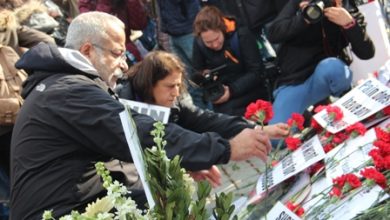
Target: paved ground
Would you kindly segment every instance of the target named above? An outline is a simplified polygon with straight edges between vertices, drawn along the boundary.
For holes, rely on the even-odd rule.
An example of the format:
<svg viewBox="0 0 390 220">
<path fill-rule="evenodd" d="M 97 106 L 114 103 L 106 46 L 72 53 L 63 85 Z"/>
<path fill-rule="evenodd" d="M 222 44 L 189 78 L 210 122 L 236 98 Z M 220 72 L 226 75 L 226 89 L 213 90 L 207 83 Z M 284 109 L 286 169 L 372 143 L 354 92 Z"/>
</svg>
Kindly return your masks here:
<svg viewBox="0 0 390 220">
<path fill-rule="evenodd" d="M 222 184 L 220 187 L 213 189 L 212 194 L 223 192 L 227 193 L 232 192 L 236 198 L 247 195 L 252 190 L 253 190 L 260 175 L 264 170 L 264 163 L 259 159 L 252 159 L 247 161 L 237 162 L 231 162 L 226 165 L 218 166 L 222 174 Z"/>
</svg>

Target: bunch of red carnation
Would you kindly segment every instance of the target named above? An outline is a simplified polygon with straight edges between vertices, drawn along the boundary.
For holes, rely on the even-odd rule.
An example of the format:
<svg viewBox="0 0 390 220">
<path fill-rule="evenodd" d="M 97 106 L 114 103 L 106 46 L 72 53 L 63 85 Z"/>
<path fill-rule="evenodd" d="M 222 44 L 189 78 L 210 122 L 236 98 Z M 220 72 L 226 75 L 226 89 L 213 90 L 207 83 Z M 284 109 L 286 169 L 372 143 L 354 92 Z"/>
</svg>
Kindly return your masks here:
<svg viewBox="0 0 390 220">
<path fill-rule="evenodd" d="M 388 187 L 387 182 L 387 180 L 385 176 L 375 168 L 373 167 L 368 167 L 370 168 L 366 168 L 359 172 L 365 178 L 369 180 L 371 180 L 377 184 L 384 189 L 385 189 Z"/>
<path fill-rule="evenodd" d="M 360 180 L 355 174 L 349 173 L 348 174 L 344 174 L 338 177 L 333 179 L 333 187 L 331 193 L 330 191 L 330 195 L 336 197 L 340 198 L 341 197 L 346 193 L 354 189 L 359 188 L 362 184 Z"/>
<path fill-rule="evenodd" d="M 369 153 L 372 159 L 375 166 L 379 171 L 388 170 L 390 169 L 390 129 L 384 130 L 380 127 L 376 127 L 375 130 L 377 138 L 377 140 L 373 143 L 374 147 Z"/>
</svg>

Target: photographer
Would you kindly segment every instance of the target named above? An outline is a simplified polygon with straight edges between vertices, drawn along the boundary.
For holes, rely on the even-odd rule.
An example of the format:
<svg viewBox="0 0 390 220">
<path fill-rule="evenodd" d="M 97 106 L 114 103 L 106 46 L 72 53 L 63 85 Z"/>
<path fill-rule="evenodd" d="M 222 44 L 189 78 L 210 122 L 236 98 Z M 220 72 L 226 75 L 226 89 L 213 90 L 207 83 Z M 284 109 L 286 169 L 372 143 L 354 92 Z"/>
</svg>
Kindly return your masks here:
<svg viewBox="0 0 390 220">
<path fill-rule="evenodd" d="M 193 80 L 205 88 L 205 97 L 209 99 L 213 103 L 214 111 L 239 116 L 243 115 L 248 104 L 258 99 L 267 99 L 267 93 L 261 78 L 264 68 L 261 62 L 261 57 L 255 39 L 248 29 L 244 28 L 236 28 L 236 23 L 234 19 L 225 17 L 220 10 L 212 6 L 206 6 L 197 14 L 194 24 L 194 33 L 196 37 L 193 50 L 193 64 L 195 69 L 199 72 L 207 76 L 203 81 L 199 83 L 200 80 Z M 212 70 L 219 69 L 215 72 Z"/>
<path fill-rule="evenodd" d="M 352 73 L 348 66 L 352 62 L 348 49 L 349 44 L 353 53 L 361 59 L 369 59 L 374 56 L 375 50 L 373 43 L 366 33 L 364 17 L 359 11 L 354 1 L 350 0 L 316 0 L 312 1 L 292 0 L 288 2 L 268 28 L 268 38 L 271 43 L 281 44 L 277 54 L 281 70 L 281 74 L 276 81 L 276 89 L 273 94 L 275 99 L 273 106 L 275 116 L 269 123 L 286 122 L 293 112 L 302 113 L 309 107 L 330 96 L 339 96 L 351 87 Z"/>
</svg>

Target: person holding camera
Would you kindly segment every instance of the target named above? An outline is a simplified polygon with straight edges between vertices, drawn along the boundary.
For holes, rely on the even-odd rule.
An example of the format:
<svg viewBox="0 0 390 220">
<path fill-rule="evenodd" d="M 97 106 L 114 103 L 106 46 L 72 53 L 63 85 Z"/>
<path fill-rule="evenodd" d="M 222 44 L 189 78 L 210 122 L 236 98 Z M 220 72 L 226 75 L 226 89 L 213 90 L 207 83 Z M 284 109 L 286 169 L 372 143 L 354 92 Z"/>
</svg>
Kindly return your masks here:
<svg viewBox="0 0 390 220">
<path fill-rule="evenodd" d="M 193 49 L 193 64 L 195 69 L 202 74 L 198 74 L 197 78 L 191 79 L 196 83 L 204 88 L 205 92 L 205 97 L 210 100 L 213 104 L 214 111 L 239 116 L 243 116 L 245 112 L 247 105 L 258 99 L 268 99 L 267 93 L 262 80 L 262 74 L 264 71 L 264 67 L 261 61 L 261 56 L 255 38 L 246 27 L 236 28 L 236 22 L 233 18 L 225 17 L 219 9 L 213 6 L 206 6 L 197 14 L 194 24 L 194 33 L 196 37 Z"/>
<path fill-rule="evenodd" d="M 273 138 L 280 138 L 288 135 L 289 130 L 288 125 L 281 123 L 271 126 L 265 126 L 263 131 L 252 124 L 241 117 L 227 115 L 213 112 L 209 110 L 203 110 L 193 104 L 186 89 L 184 69 L 184 65 L 176 55 L 162 51 L 155 51 L 149 53 L 142 62 L 138 63 L 130 68 L 128 80 L 116 88 L 117 95 L 122 98 L 167 107 L 171 109 L 169 122 L 176 124 L 182 128 L 189 131 L 194 132 L 194 136 L 187 136 L 186 142 L 186 146 L 176 146 L 177 143 L 171 142 L 173 146 L 178 148 L 182 147 L 195 146 L 199 149 L 206 143 L 209 148 L 212 149 L 220 145 L 230 145 L 232 151 L 240 150 L 244 150 L 249 146 L 255 146 L 259 149 L 257 154 L 264 160 L 267 156 L 268 152 L 268 137 Z M 198 180 L 206 179 L 214 186 L 219 186 L 221 177 L 217 167 L 213 166 L 199 170 L 199 166 L 193 165 L 185 168 L 192 171 L 191 176 Z M 191 157 L 195 157 L 191 160 L 202 160 L 199 155 L 193 153 L 186 156 Z M 203 153 L 212 154 L 218 153 L 211 151 Z M 203 158 L 207 158 L 211 156 L 205 154 Z M 232 155 L 237 154 L 233 151 Z"/>
<path fill-rule="evenodd" d="M 350 50 L 361 59 L 369 59 L 373 57 L 375 52 L 374 44 L 366 32 L 366 24 L 354 1 L 350 0 L 292 0 L 287 2 L 276 18 L 267 28 L 267 36 L 270 42 L 280 45 L 277 54 L 281 74 L 276 81 L 275 89 L 273 94 L 275 99 L 273 104 L 274 116 L 270 123 L 286 122 L 293 112 L 302 113 L 310 106 L 314 105 L 330 96 L 339 96 L 351 88 L 352 73 L 348 66 L 352 61 L 349 55 Z"/>
</svg>

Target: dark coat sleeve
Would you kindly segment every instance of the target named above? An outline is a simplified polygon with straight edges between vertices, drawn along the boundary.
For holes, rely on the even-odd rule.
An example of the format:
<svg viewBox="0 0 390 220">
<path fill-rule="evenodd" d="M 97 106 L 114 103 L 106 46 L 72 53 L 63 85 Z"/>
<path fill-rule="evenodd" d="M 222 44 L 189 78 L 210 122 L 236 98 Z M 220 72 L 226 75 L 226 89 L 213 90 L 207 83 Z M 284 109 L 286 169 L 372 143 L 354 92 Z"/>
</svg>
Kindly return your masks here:
<svg viewBox="0 0 390 220">
<path fill-rule="evenodd" d="M 355 7 L 349 10 L 350 13 L 354 18 L 356 22 L 356 25 L 349 29 L 345 30 L 344 31 L 347 39 L 350 43 L 352 50 L 356 56 L 360 58 L 361 59 L 368 59 L 372 58 L 375 54 L 375 48 L 374 44 L 371 39 L 368 35 L 366 31 L 366 23 L 364 17 L 364 15 L 358 10 L 359 9 Z"/>
<path fill-rule="evenodd" d="M 174 123 L 168 123 L 165 128 L 165 134 L 164 139 L 168 142 L 165 147 L 168 157 L 172 158 L 177 155 L 182 156 L 182 166 L 189 170 L 196 170 L 207 169 L 216 164 L 228 163 L 230 156 L 230 146 L 228 141 L 216 133 L 212 132 L 202 133 L 197 133 L 187 129 L 185 129 Z M 145 115 L 134 113 L 134 119 L 138 129 L 138 133 L 142 146 L 149 147 L 154 145 L 150 132 L 153 128 L 153 124 L 155 121 L 151 118 Z"/>
<path fill-rule="evenodd" d="M 212 111 L 207 110 L 203 110 L 195 106 L 192 106 L 186 103 L 180 102 L 179 106 L 178 115 L 179 120 L 176 122 L 182 127 L 193 131 L 198 133 L 211 132 L 215 132 L 224 138 L 229 139 L 240 133 L 243 129 L 247 128 L 251 128 L 255 127 L 242 117 L 226 115 L 227 114 L 216 113 Z"/>
<path fill-rule="evenodd" d="M 132 161 L 129 149 L 127 145 L 125 137 L 119 116 L 119 113 L 124 110 L 123 106 L 100 88 L 99 86 L 81 84 L 83 86 L 72 87 L 72 91 L 67 93 L 65 100 L 58 100 L 61 101 L 65 101 L 67 104 L 57 110 L 59 119 L 64 127 L 62 130 L 65 132 L 69 132 L 68 136 L 74 138 L 84 146 L 86 147 L 89 152 L 125 161 Z"/>
<path fill-rule="evenodd" d="M 262 75 L 264 71 L 264 67 L 261 60 L 261 56 L 255 39 L 252 33 L 246 28 L 241 28 L 238 33 L 239 33 L 240 58 L 239 59 L 242 64 L 243 68 L 243 72 L 235 73 L 242 76 L 228 84 L 231 94 L 232 98 L 241 96 L 246 94 L 253 89 L 262 85 Z"/>
<path fill-rule="evenodd" d="M 60 114 L 64 116 L 62 120 L 67 122 L 69 126 L 73 128 L 68 130 L 77 131 L 69 136 L 77 138 L 92 152 L 94 152 L 124 161 L 132 161 L 131 155 L 126 141 L 119 115 L 124 109 L 120 103 L 109 95 L 101 91 L 100 87 L 84 86 L 76 89 L 68 94 L 66 101 L 69 103 L 66 108 L 62 108 L 58 110 Z M 215 133 L 199 134 L 183 128 L 173 123 L 166 124 L 165 137 L 167 144 L 166 149 L 168 157 L 172 158 L 177 155 L 182 156 L 182 166 L 187 169 L 192 170 L 198 170 L 208 168 L 215 164 L 227 163 L 230 158 L 230 146 L 227 140 Z M 150 134 L 155 122 L 151 117 L 137 113 L 132 111 L 134 121 L 136 125 L 139 138 L 142 148 L 154 146 L 153 138 Z"/>
<path fill-rule="evenodd" d="M 271 24 L 267 26 L 267 36 L 268 40 L 272 43 L 281 43 L 292 39 L 308 27 L 301 13 L 300 14 L 299 4 L 300 0 L 290 0 L 283 8 L 278 14 L 277 16 Z"/>
</svg>

